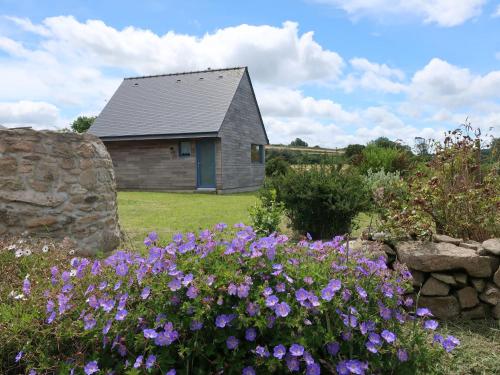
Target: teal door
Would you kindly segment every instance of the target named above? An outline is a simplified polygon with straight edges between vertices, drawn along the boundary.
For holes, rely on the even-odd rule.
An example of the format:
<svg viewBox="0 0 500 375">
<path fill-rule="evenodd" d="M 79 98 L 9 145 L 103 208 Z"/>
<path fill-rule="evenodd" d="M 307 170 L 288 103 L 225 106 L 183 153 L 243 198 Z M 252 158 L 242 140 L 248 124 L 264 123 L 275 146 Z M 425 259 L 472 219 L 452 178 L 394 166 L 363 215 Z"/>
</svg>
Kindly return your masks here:
<svg viewBox="0 0 500 375">
<path fill-rule="evenodd" d="M 215 143 L 213 139 L 204 139 L 197 141 L 196 147 L 197 171 L 197 187 L 202 188 L 216 188 L 215 169 Z"/>
</svg>

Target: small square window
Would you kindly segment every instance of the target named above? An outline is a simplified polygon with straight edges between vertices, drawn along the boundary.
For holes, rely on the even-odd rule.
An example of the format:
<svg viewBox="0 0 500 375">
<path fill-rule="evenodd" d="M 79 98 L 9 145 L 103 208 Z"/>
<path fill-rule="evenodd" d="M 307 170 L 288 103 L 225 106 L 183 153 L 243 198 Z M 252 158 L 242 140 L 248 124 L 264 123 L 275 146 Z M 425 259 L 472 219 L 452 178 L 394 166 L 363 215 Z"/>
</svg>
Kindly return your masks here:
<svg viewBox="0 0 500 375">
<path fill-rule="evenodd" d="M 251 161 L 255 163 L 263 163 L 264 159 L 264 146 L 262 145 L 252 144 L 251 147 Z"/>
<path fill-rule="evenodd" d="M 183 157 L 191 156 L 191 142 L 189 141 L 181 141 L 179 147 L 179 154 L 182 158 Z"/>
</svg>

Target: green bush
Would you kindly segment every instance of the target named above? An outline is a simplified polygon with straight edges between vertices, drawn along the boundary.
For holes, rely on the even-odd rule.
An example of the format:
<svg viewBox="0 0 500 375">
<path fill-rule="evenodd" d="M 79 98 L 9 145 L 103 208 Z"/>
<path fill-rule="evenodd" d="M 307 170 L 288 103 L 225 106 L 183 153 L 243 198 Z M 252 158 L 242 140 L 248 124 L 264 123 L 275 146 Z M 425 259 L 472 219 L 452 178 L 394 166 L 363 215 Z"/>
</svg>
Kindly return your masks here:
<svg viewBox="0 0 500 375">
<path fill-rule="evenodd" d="M 315 238 L 325 239 L 337 235 L 341 235 L 350 232 L 353 218 L 367 207 L 368 199 L 367 189 L 363 183 L 363 178 L 356 173 L 352 169 L 342 170 L 337 166 L 329 165 L 322 165 L 315 167 L 294 169 L 289 173 L 274 180 L 274 186 L 276 190 L 278 201 L 283 202 L 288 217 L 294 230 L 302 234 L 309 233 Z"/>
<path fill-rule="evenodd" d="M 466 125 L 465 130 L 459 129 L 448 133 L 443 144 L 439 142 L 434 144 L 435 154 L 427 165 L 406 178 L 404 188 L 407 194 L 400 194 L 384 201 L 386 213 L 384 226 L 399 238 L 406 235 L 428 238 L 434 233 L 441 233 L 456 237 L 481 241 L 488 238 L 500 236 L 500 188 L 499 163 L 493 163 L 485 176 L 481 163 L 481 139 L 479 130 L 475 132 L 476 136 L 469 136 L 471 128 Z"/>
<path fill-rule="evenodd" d="M 403 266 L 390 271 L 382 259 L 370 260 L 361 253 L 346 250 L 340 237 L 326 243 L 302 241 L 297 245 L 281 234 L 258 239 L 252 228 L 239 225 L 236 234 L 227 233 L 226 225 L 218 224 L 214 230 L 175 235 L 172 242 L 160 244 L 158 236 L 152 232 L 144 241 L 147 248 L 143 253 L 118 251 L 103 259 L 74 258 L 65 266 L 41 270 L 37 266 L 39 258 L 50 259 L 50 254 L 32 255 L 21 260 L 32 264 L 31 285 L 12 285 L 13 289 L 23 289 L 25 298 L 2 300 L 0 319 L 1 328 L 0 373 L 5 374 L 110 374 L 242 374 L 246 375 L 297 372 L 309 374 L 331 373 L 344 374 L 432 374 L 437 366 L 459 342 L 453 337 L 432 336 L 437 326 L 427 309 L 413 309 L 413 300 L 404 293 L 411 285 L 411 273 Z M 11 252 L 0 255 L 8 262 L 15 265 L 21 261 Z M 50 277 L 38 277 L 39 270 Z"/>
<path fill-rule="evenodd" d="M 267 161 L 266 162 L 265 172 L 267 177 L 272 177 L 285 174 L 289 171 L 290 167 L 290 164 L 283 158 L 279 157 L 275 157 Z"/>
<path fill-rule="evenodd" d="M 362 159 L 359 165 L 359 168 L 362 173 L 367 173 L 368 170 L 375 172 L 382 170 L 389 172 L 394 172 L 399 171 L 404 172 L 409 169 L 411 161 L 410 153 L 407 151 L 399 148 L 381 147 L 373 143 L 371 143 L 364 148 L 362 152 Z"/>
<path fill-rule="evenodd" d="M 284 208 L 282 203 L 276 201 L 276 190 L 265 185 L 259 194 L 259 201 L 254 206 L 250 207 L 249 212 L 251 220 L 251 223 L 256 233 L 261 236 L 266 236 L 278 231 L 281 222 L 284 216 Z"/>
</svg>

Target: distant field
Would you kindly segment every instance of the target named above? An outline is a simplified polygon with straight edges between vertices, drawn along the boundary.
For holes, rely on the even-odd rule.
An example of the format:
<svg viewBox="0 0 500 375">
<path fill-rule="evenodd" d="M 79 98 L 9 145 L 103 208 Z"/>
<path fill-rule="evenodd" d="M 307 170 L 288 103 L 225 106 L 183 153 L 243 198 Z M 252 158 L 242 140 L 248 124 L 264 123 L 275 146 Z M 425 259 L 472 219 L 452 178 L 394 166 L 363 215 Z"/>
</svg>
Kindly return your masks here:
<svg viewBox="0 0 500 375">
<path fill-rule="evenodd" d="M 135 246 L 140 245 L 147 233 L 154 230 L 164 239 L 171 239 L 172 235 L 178 232 L 197 231 L 212 227 L 220 221 L 230 225 L 240 222 L 249 223 L 248 208 L 257 202 L 256 195 L 251 193 L 245 194 L 218 195 L 212 194 L 144 192 L 118 192 L 118 204 L 120 223 L 128 238 Z"/>
<path fill-rule="evenodd" d="M 267 145 L 265 150 L 281 150 L 296 151 L 308 153 L 327 154 L 332 154 L 341 155 L 344 153 L 344 149 L 317 148 L 313 147 L 293 147 L 289 146 L 271 145 Z"/>
</svg>

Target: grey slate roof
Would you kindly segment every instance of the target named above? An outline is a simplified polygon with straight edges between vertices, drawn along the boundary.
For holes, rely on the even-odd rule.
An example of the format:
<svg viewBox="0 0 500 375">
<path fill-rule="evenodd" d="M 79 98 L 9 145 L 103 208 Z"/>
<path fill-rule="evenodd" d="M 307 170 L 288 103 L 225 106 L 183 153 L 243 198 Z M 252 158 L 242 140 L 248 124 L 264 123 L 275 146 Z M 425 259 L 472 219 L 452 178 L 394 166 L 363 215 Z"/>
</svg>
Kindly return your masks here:
<svg viewBox="0 0 500 375">
<path fill-rule="evenodd" d="M 89 132 L 100 137 L 119 137 L 169 135 L 175 135 L 218 132 L 241 79 L 246 71 L 244 67 L 225 69 L 130 78 L 125 78 L 115 93 L 90 128 Z"/>
</svg>

